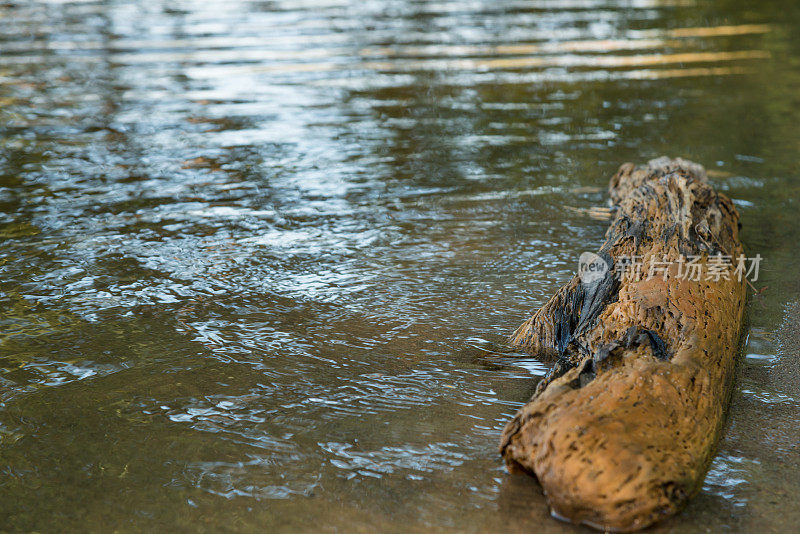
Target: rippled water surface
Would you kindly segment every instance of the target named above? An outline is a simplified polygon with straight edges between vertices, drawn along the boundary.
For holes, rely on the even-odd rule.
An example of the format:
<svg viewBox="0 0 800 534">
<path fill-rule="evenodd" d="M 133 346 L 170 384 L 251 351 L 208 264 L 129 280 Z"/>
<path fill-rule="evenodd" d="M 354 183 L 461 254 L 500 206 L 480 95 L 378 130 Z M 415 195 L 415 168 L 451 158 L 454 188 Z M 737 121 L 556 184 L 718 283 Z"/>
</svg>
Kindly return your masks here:
<svg viewBox="0 0 800 534">
<path fill-rule="evenodd" d="M 604 187 L 618 164 L 668 154 L 695 159 L 709 167 L 716 186 L 733 197 L 742 214 L 745 246 L 766 258 L 757 287 L 767 289 L 749 305 L 749 330 L 726 434 L 701 494 L 661 531 L 785 530 L 800 523 L 796 496 L 800 486 L 800 284 L 798 280 L 800 165 L 800 11 L 794 1 L 696 0 L 555 0 L 15 1 L 0 3 L 0 530 L 138 530 L 275 531 L 575 531 L 550 518 L 540 489 L 531 478 L 505 475 L 496 447 L 504 421 L 528 398 L 549 364 L 503 352 L 505 337 L 573 273 L 579 253 L 599 246 L 607 223 L 586 214 L 605 202 Z"/>
</svg>

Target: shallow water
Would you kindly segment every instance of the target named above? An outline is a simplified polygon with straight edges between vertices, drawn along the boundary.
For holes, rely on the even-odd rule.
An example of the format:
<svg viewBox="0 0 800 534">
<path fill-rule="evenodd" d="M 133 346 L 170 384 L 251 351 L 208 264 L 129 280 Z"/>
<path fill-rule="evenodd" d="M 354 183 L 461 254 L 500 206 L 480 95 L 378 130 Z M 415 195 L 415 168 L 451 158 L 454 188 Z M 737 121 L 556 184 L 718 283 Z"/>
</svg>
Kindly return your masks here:
<svg viewBox="0 0 800 534">
<path fill-rule="evenodd" d="M 550 518 L 539 487 L 530 478 L 505 475 L 496 448 L 502 426 L 529 397 L 548 364 L 501 353 L 504 338 L 574 272 L 580 252 L 598 247 L 607 223 L 587 217 L 586 210 L 605 203 L 604 187 L 617 165 L 669 153 L 703 162 L 741 210 L 746 248 L 766 258 L 756 286 L 768 289 L 749 306 L 749 329 L 726 433 L 701 495 L 658 531 L 784 530 L 800 522 L 796 496 L 800 486 L 800 284 L 797 278 L 800 121 L 800 10 L 794 2 L 657 0 L 345 1 L 54 1 L 3 2 L 0 17 L 0 530 L 172 530 L 519 531 L 576 532 Z"/>
</svg>

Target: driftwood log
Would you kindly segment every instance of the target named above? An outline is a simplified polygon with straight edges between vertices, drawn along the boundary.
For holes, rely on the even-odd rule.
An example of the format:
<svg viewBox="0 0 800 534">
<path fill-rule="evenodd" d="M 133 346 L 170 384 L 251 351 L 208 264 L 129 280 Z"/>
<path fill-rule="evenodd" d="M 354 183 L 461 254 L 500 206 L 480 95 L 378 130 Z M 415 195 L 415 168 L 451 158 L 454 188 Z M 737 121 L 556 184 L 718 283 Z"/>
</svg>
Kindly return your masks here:
<svg viewBox="0 0 800 534">
<path fill-rule="evenodd" d="M 555 517 L 607 530 L 626 531 L 645 527 L 677 512 L 700 487 L 715 451 L 729 400 L 746 295 L 745 281 L 730 269 L 716 280 L 707 278 L 716 256 L 740 257 L 738 214 L 730 199 L 712 189 L 702 166 L 680 159 L 659 158 L 640 168 L 625 163 L 610 181 L 609 194 L 617 211 L 598 255 L 609 267 L 605 274 L 588 282 L 577 275 L 512 335 L 512 344 L 534 354 L 555 356 L 556 362 L 531 399 L 506 426 L 501 441 L 501 451 L 509 471 L 530 473 L 539 479 Z M 620 263 L 633 257 L 640 258 L 643 273 L 620 277 Z M 681 273 L 686 267 L 681 258 L 697 257 L 695 263 L 707 268 L 698 279 Z M 651 261 L 666 267 L 649 277 Z"/>
</svg>

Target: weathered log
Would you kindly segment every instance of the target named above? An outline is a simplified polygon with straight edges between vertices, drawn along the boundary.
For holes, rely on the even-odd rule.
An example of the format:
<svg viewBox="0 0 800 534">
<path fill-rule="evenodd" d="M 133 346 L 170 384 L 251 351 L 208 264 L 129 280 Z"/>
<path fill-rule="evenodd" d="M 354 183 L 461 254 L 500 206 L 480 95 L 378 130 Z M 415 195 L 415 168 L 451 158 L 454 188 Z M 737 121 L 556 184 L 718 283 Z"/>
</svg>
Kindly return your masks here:
<svg viewBox="0 0 800 534">
<path fill-rule="evenodd" d="M 598 255 L 610 268 L 598 277 L 576 276 L 513 334 L 511 343 L 532 353 L 554 355 L 557 362 L 538 386 L 533 397 L 506 426 L 501 441 L 501 452 L 510 471 L 524 471 L 539 478 L 554 516 L 602 529 L 626 531 L 645 527 L 677 512 L 699 490 L 714 453 L 728 404 L 746 296 L 745 280 L 730 267 L 715 281 L 711 273 L 718 272 L 719 256 L 732 257 L 733 267 L 743 250 L 738 238 L 738 214 L 730 199 L 708 185 L 704 168 L 686 160 L 661 158 L 639 168 L 625 163 L 610 181 L 609 193 L 617 211 Z M 641 257 L 642 276 L 618 276 L 624 258 Z M 697 270 L 687 277 L 684 259 L 694 256 L 703 271 L 696 281 Z M 660 269 L 650 277 L 651 262 Z"/>
</svg>

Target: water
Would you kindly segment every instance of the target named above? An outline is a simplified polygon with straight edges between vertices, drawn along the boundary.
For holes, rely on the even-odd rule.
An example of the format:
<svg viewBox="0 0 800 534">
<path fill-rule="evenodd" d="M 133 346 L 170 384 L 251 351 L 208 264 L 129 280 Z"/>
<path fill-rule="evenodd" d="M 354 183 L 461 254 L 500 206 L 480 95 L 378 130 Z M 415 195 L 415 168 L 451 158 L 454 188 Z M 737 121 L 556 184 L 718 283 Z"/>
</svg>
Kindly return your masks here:
<svg viewBox="0 0 800 534">
<path fill-rule="evenodd" d="M 734 198 L 743 218 L 745 246 L 765 258 L 758 287 L 768 287 L 749 307 L 749 332 L 726 433 L 702 492 L 678 518 L 660 527 L 666 532 L 741 530 L 782 531 L 799 522 L 800 452 L 798 221 L 800 129 L 800 11 L 794 2 L 656 0 L 340 1 L 54 1 L 3 2 L 0 18 L 0 528 L 9 530 L 348 531 L 575 531 L 549 517 L 541 491 L 531 478 L 505 475 L 496 449 L 501 427 L 531 394 L 547 363 L 502 353 L 504 338 L 574 272 L 580 252 L 598 247 L 607 223 L 587 217 L 586 210 L 605 203 L 604 187 L 617 165 L 669 153 L 706 163 L 717 187 Z"/>
</svg>

